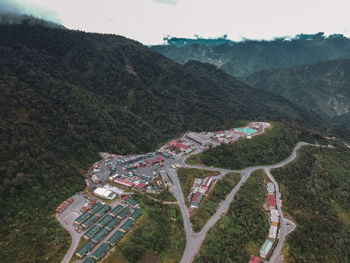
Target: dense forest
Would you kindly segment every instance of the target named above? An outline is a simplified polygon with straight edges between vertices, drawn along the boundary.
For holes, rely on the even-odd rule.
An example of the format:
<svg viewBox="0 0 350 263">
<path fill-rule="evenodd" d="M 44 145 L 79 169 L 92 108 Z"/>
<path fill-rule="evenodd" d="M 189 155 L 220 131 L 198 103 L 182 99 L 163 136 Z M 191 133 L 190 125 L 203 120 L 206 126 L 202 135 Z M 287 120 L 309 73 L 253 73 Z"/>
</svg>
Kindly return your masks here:
<svg viewBox="0 0 350 263">
<path fill-rule="evenodd" d="M 320 134 L 309 129 L 300 123 L 294 122 L 280 122 L 278 123 L 273 123 L 271 127 L 266 130 L 264 134 L 256 136 L 251 139 L 243 139 L 231 144 L 223 144 L 219 146 L 203 152 L 199 155 L 201 162 L 208 166 L 223 167 L 230 169 L 240 169 L 251 166 L 273 164 L 281 161 L 289 156 L 297 142 L 301 141 L 305 141 L 313 143 L 317 142 L 322 143 L 324 140 Z M 197 157 L 192 157 L 192 161 Z"/>
<path fill-rule="evenodd" d="M 248 262 L 250 255 L 257 255 L 262 244 L 263 244 L 268 233 L 269 225 L 267 216 L 263 209 L 263 205 L 266 197 L 266 191 L 264 188 L 264 173 L 261 171 L 257 171 L 248 179 L 236 195 L 225 216 L 218 221 L 209 231 L 207 236 L 203 243 L 201 248 L 194 261 L 195 263 L 220 262 Z"/>
<path fill-rule="evenodd" d="M 329 262 L 349 262 L 350 256 L 350 193 L 350 150 L 340 144 L 332 149 L 326 148 L 304 147 L 298 152 L 298 157 L 296 161 L 282 168 L 272 170 L 272 173 L 280 185 L 282 195 L 283 209 L 296 222 L 297 226 L 296 230 L 288 237 L 284 250 L 286 262 L 290 263 Z"/>
</svg>

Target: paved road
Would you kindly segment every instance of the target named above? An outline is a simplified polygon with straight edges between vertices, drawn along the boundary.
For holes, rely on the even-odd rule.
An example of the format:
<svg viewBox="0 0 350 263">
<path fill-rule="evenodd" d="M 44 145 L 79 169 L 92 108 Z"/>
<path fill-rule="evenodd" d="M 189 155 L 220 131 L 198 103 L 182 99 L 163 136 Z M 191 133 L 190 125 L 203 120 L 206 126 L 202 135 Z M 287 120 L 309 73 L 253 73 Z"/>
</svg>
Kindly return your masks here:
<svg viewBox="0 0 350 263">
<path fill-rule="evenodd" d="M 203 228 L 199 233 L 194 233 L 189 219 L 189 215 L 185 203 L 180 183 L 177 177 L 176 170 L 168 169 L 168 173 L 171 179 L 174 183 L 174 187 L 172 189 L 173 194 L 179 203 L 184 223 L 184 227 L 186 235 L 186 247 L 180 263 L 187 263 L 192 262 L 209 230 L 220 218 L 222 212 L 227 211 L 235 195 L 253 172 L 260 169 L 264 169 L 269 172 L 268 176 L 271 175 L 271 181 L 275 184 L 277 196 L 280 196 L 278 185 L 270 173 L 270 169 L 282 167 L 295 159 L 297 150 L 304 145 L 311 145 L 304 142 L 299 142 L 294 148 L 290 156 L 286 159 L 274 165 L 250 167 L 242 170 L 232 170 L 217 168 L 211 168 L 203 166 L 191 165 L 185 165 L 184 162 L 187 158 L 199 152 L 197 151 L 187 156 L 181 160 L 181 164 L 186 167 L 204 169 L 214 171 L 219 171 L 222 173 L 233 172 L 237 172 L 241 173 L 241 180 L 232 190 L 223 202 L 221 202 L 215 214 L 211 217 Z M 281 237 L 275 250 L 272 259 L 268 262 L 274 262 L 276 256 L 279 255 L 286 235 L 286 223 L 283 216 L 281 208 L 281 201 L 278 202 L 279 211 L 281 218 Z"/>
</svg>

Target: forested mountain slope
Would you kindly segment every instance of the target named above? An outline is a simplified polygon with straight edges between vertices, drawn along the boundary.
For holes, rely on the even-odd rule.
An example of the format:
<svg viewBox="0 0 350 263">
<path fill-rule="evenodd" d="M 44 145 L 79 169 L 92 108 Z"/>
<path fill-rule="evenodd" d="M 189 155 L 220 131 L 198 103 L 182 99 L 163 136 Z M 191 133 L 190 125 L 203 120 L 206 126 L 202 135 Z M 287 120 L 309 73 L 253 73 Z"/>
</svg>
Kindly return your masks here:
<svg viewBox="0 0 350 263">
<path fill-rule="evenodd" d="M 343 59 L 318 63 L 306 66 L 301 66 L 284 69 L 273 69 L 256 72 L 245 78 L 246 82 L 256 88 L 273 92 L 320 114 L 324 117 L 330 119 L 337 116 L 335 123 L 338 124 L 350 125 L 347 121 L 346 115 L 350 113 L 350 59 Z"/>
<path fill-rule="evenodd" d="M 0 262 L 58 262 L 67 247 L 69 238 L 52 215 L 57 205 L 75 192 L 84 189 L 84 171 L 98 158 L 97 151 L 108 151 L 122 154 L 149 151 L 168 139 L 188 130 L 206 130 L 226 127 L 236 120 L 298 118 L 317 124 L 321 121 L 318 116 L 299 107 L 281 97 L 262 91 L 257 91 L 217 70 L 198 63 L 183 66 L 136 42 L 119 36 L 86 33 L 23 23 L 16 25 L 0 25 L 0 137 L 2 145 L 0 155 Z M 210 74 L 204 78 L 204 72 Z"/>
</svg>

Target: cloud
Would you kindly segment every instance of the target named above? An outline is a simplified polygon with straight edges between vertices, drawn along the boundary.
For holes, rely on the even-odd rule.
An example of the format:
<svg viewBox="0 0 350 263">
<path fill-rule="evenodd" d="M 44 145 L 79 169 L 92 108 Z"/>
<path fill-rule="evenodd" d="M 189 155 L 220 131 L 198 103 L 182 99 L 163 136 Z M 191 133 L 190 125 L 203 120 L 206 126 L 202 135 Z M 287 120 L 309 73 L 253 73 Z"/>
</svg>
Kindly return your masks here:
<svg viewBox="0 0 350 263">
<path fill-rule="evenodd" d="M 34 16 L 34 17 L 54 22 L 59 23 L 61 22 L 58 15 L 57 11 L 45 5 L 35 3 L 30 0 L 0 0 L 0 12 L 3 13 L 19 15 L 23 15 Z"/>
<path fill-rule="evenodd" d="M 150 0 L 154 2 L 162 3 L 170 5 L 176 5 L 178 1 L 179 0 Z"/>
</svg>

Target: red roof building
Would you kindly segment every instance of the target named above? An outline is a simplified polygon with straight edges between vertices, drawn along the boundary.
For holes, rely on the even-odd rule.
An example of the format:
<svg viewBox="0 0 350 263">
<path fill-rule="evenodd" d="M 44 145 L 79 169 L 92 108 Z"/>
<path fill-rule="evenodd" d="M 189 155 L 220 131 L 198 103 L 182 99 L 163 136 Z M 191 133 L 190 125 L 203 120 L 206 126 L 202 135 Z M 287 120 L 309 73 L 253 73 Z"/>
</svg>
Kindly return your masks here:
<svg viewBox="0 0 350 263">
<path fill-rule="evenodd" d="M 182 150 L 187 150 L 188 148 L 188 147 L 178 142 L 174 141 L 171 142 L 171 147 L 172 147 L 179 150 L 184 149 Z"/>
<path fill-rule="evenodd" d="M 139 183 L 139 184 L 135 186 L 135 188 L 141 191 L 141 190 L 147 185 L 143 183 Z"/>
<path fill-rule="evenodd" d="M 123 186 L 129 187 L 133 187 L 134 185 L 134 183 L 132 183 L 126 180 L 118 179 L 120 178 L 115 178 L 114 181 L 115 183 Z"/>
<path fill-rule="evenodd" d="M 159 163 L 164 162 L 164 158 L 162 157 L 157 157 L 157 158 L 149 160 L 145 160 L 145 162 L 149 165 L 153 165 Z"/>
<path fill-rule="evenodd" d="M 268 193 L 267 198 L 268 205 L 270 209 L 272 208 L 276 208 L 276 202 L 275 195 L 271 194 L 269 194 Z"/>
<path fill-rule="evenodd" d="M 255 256 L 251 255 L 249 262 L 250 263 L 259 263 L 260 262 L 260 258 Z"/>
<path fill-rule="evenodd" d="M 199 192 L 196 192 L 193 197 L 191 201 L 191 202 L 195 202 L 196 201 L 199 194 Z"/>
</svg>

